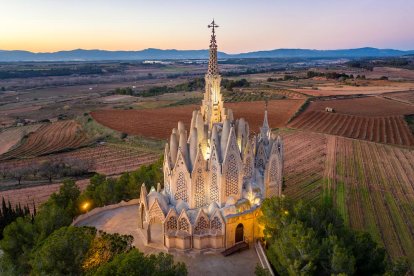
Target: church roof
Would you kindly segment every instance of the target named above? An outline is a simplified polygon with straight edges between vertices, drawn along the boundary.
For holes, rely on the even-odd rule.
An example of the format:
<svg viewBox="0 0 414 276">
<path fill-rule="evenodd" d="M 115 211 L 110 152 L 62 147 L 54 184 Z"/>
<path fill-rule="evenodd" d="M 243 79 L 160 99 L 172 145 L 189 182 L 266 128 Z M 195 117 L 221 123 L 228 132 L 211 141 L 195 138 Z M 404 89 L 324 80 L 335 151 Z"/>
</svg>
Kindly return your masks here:
<svg viewBox="0 0 414 276">
<path fill-rule="evenodd" d="M 148 201 L 148 205 L 150 209 L 156 200 L 157 200 L 161 208 L 165 215 L 167 213 L 169 209 L 167 201 L 165 196 L 158 192 L 154 190 L 152 190 L 148 195 L 147 197 Z"/>
</svg>

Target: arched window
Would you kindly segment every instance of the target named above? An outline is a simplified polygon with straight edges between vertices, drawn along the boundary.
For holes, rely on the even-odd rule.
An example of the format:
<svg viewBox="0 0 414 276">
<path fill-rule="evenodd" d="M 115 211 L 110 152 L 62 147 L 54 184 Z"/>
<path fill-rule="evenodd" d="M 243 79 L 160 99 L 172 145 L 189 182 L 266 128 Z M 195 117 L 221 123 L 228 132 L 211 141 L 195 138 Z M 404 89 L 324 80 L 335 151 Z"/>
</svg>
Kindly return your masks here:
<svg viewBox="0 0 414 276">
<path fill-rule="evenodd" d="M 188 202 L 187 188 L 184 173 L 182 172 L 180 172 L 177 181 L 177 186 L 176 191 L 174 196 L 175 200 L 177 200 L 181 199 L 186 202 Z"/>
<path fill-rule="evenodd" d="M 204 180 L 201 169 L 197 174 L 196 182 L 195 187 L 195 200 L 196 208 L 202 207 L 202 206 L 206 205 L 205 194 Z"/>
<path fill-rule="evenodd" d="M 277 180 L 277 173 L 278 175 L 277 168 L 277 164 L 276 160 L 273 159 L 271 162 L 270 169 L 270 182 L 276 182 Z"/>
<path fill-rule="evenodd" d="M 222 229 L 222 224 L 219 218 L 218 217 L 214 217 L 214 218 L 211 222 L 211 229 L 219 231 L 223 230 Z"/>
<path fill-rule="evenodd" d="M 186 218 L 181 218 L 179 221 L 179 230 L 187 232 L 189 232 L 189 224 Z"/>
<path fill-rule="evenodd" d="M 225 177 L 226 185 L 225 187 L 226 195 L 227 196 L 234 194 L 238 194 L 238 169 L 236 159 L 233 153 L 229 157 L 228 166 L 227 168 Z"/>
<path fill-rule="evenodd" d="M 167 230 L 177 230 L 177 218 L 174 216 L 172 216 L 168 219 L 167 224 Z"/>
<path fill-rule="evenodd" d="M 216 202 L 220 201 L 219 200 L 219 192 L 217 180 L 218 180 L 217 173 L 217 168 L 214 164 L 212 167 L 211 179 L 210 196 L 210 200 Z"/>
<path fill-rule="evenodd" d="M 251 164 L 251 158 L 250 156 L 246 158 L 244 166 L 244 176 L 248 178 L 250 178 L 251 177 L 253 172 Z"/>
<path fill-rule="evenodd" d="M 197 223 L 195 229 L 195 234 L 201 234 L 209 229 L 209 223 L 204 217 L 200 217 L 200 218 Z"/>
</svg>

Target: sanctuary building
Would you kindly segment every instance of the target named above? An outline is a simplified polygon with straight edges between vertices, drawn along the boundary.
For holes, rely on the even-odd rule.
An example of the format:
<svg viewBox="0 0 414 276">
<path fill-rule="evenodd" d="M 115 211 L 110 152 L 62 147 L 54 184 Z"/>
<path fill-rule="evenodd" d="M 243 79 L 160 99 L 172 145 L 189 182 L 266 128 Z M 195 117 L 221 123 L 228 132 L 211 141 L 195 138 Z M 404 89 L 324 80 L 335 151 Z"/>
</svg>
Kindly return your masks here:
<svg viewBox="0 0 414 276">
<path fill-rule="evenodd" d="M 164 176 L 164 186 L 158 185 L 157 189 L 153 188 L 148 192 L 143 184 L 141 188 L 139 212 L 139 226 L 148 243 L 157 243 L 169 249 L 223 249 L 228 248 L 240 242 L 252 242 L 263 235 L 262 230 L 257 222 L 263 197 L 281 196 L 283 177 L 283 143 L 280 137 L 274 137 L 268 124 L 267 111 L 265 109 L 263 124 L 258 135 L 251 135 L 248 122 L 241 118 L 235 118 L 232 110 L 225 107 L 221 91 L 221 78 L 218 66 L 215 30 L 218 26 L 213 21 L 210 25 L 212 32 L 209 49 L 208 71 L 205 76 L 205 93 L 199 110 L 194 110 L 192 114 L 191 125 L 186 128 L 183 122 L 178 122 L 177 128 L 173 128 L 169 141 L 165 146 L 163 170 Z"/>
</svg>

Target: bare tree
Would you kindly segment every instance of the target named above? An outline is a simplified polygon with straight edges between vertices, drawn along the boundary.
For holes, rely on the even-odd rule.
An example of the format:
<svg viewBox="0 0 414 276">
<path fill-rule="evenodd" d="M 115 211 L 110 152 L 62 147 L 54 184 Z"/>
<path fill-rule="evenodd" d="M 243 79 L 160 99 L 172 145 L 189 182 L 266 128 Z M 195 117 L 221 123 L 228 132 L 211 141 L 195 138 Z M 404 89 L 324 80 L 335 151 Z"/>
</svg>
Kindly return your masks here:
<svg viewBox="0 0 414 276">
<path fill-rule="evenodd" d="M 50 183 L 51 183 L 53 178 L 57 176 L 59 176 L 59 174 L 61 171 L 62 164 L 60 160 L 54 160 L 50 159 L 52 160 L 47 160 L 42 162 L 39 169 L 41 175 L 47 178 L 49 182 Z"/>
<path fill-rule="evenodd" d="M 22 180 L 26 175 L 27 177 L 28 172 L 29 172 L 27 168 L 25 167 L 17 167 L 15 168 L 11 168 L 9 172 L 9 175 L 13 178 L 17 180 L 19 185 L 20 185 Z"/>
</svg>

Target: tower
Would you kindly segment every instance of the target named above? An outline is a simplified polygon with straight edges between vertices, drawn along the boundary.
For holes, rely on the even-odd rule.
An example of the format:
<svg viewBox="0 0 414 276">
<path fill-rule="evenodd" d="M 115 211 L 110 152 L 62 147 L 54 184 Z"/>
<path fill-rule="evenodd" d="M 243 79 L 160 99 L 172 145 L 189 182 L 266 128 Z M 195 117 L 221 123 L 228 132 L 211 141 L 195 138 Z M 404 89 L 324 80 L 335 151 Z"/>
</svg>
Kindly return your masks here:
<svg viewBox="0 0 414 276">
<path fill-rule="evenodd" d="M 218 123 L 222 121 L 223 113 L 223 102 L 221 93 L 220 89 L 221 77 L 219 74 L 218 66 L 217 53 L 217 45 L 216 41 L 215 28 L 219 27 L 213 20 L 211 24 L 207 28 L 212 28 L 212 32 L 210 42 L 209 51 L 209 55 L 208 70 L 205 76 L 205 89 L 204 98 L 202 102 L 201 111 L 204 120 L 210 129 L 214 123 Z"/>
</svg>

